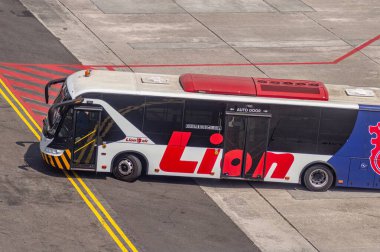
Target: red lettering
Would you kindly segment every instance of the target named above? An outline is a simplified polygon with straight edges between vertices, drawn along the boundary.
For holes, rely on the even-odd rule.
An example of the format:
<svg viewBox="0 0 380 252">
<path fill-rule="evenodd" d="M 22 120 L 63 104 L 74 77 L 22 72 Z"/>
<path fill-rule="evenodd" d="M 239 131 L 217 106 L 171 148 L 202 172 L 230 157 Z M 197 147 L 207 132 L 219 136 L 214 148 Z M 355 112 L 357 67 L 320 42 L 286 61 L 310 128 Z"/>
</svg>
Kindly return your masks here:
<svg viewBox="0 0 380 252">
<path fill-rule="evenodd" d="M 199 168 L 197 173 L 200 174 L 209 174 L 211 173 L 216 161 L 220 151 L 219 149 L 207 149 L 204 156 L 202 160 Z"/>
<path fill-rule="evenodd" d="M 241 174 L 242 166 L 243 154 L 243 150 L 239 149 L 235 149 L 225 153 L 224 158 L 222 169 L 223 169 L 223 174 L 230 176 L 240 176 Z M 250 154 L 246 152 L 245 170 L 249 169 L 252 165 L 252 158 Z"/>
<path fill-rule="evenodd" d="M 163 171 L 168 172 L 190 173 L 194 173 L 198 162 L 194 161 L 187 161 L 181 160 L 182 155 L 189 140 L 192 132 L 173 132 L 173 133 L 170 139 L 167 147 L 163 155 L 163 157 L 160 163 L 160 167 Z"/>
<path fill-rule="evenodd" d="M 263 176 L 265 178 L 269 170 L 273 164 L 277 165 L 272 175 L 271 174 L 271 178 L 283 179 L 286 175 L 294 161 L 294 157 L 291 153 L 278 154 L 270 152 L 267 152 L 266 155 L 264 175 L 263 173 L 264 163 L 265 154 L 263 154 L 255 171 L 252 177 L 256 177 L 263 174 Z"/>
</svg>

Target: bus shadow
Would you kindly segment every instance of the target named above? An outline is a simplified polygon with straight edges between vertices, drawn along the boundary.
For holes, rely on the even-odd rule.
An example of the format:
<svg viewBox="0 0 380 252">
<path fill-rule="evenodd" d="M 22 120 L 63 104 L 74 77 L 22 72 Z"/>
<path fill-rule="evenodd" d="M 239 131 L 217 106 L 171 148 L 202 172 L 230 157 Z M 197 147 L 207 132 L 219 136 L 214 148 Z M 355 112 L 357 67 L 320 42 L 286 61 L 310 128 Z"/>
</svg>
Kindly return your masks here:
<svg viewBox="0 0 380 252">
<path fill-rule="evenodd" d="M 22 147 L 27 147 L 27 149 L 24 155 L 24 159 L 25 165 L 19 166 L 19 168 L 25 170 L 30 168 L 38 172 L 49 176 L 58 177 L 65 177 L 65 175 L 60 170 L 51 168 L 46 165 L 41 156 L 39 148 L 39 143 L 37 142 L 29 142 L 17 141 L 16 144 Z"/>
</svg>

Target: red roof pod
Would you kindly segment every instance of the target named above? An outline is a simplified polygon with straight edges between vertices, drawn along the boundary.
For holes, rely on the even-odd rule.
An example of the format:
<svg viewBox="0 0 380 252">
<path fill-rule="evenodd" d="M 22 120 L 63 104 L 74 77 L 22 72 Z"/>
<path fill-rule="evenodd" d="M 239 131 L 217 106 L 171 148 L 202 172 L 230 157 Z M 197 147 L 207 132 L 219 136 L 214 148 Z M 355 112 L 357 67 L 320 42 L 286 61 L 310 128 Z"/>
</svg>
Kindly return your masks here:
<svg viewBox="0 0 380 252">
<path fill-rule="evenodd" d="M 321 100 L 328 101 L 328 92 L 325 86 L 322 82 L 303 80 L 276 79 L 267 78 L 254 78 L 255 83 L 257 91 L 257 96 L 263 97 L 286 98 L 296 99 L 315 100 Z"/>
<path fill-rule="evenodd" d="M 193 92 L 215 94 L 240 95 L 245 95 L 256 96 L 256 90 L 254 82 L 252 78 L 248 77 L 217 76 L 213 75 L 193 74 L 184 74 L 180 76 L 180 82 L 183 89 L 187 92 Z"/>
<path fill-rule="evenodd" d="M 276 79 L 268 78 L 235 77 L 229 76 L 221 76 L 197 74 L 184 74 L 180 76 L 180 83 L 185 92 L 189 92 L 215 94 L 238 95 L 254 96 L 280 98 L 300 99 L 311 100 L 328 100 L 328 92 L 325 86 L 322 82 L 303 80 Z"/>
</svg>

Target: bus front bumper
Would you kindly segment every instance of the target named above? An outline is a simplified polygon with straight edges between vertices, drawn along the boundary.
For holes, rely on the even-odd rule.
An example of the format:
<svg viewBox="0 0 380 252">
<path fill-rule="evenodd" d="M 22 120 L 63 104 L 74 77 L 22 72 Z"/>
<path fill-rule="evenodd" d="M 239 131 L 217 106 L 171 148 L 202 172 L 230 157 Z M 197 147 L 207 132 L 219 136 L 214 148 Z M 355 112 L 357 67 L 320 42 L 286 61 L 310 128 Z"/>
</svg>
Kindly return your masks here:
<svg viewBox="0 0 380 252">
<path fill-rule="evenodd" d="M 66 149 L 66 150 L 55 149 L 47 147 L 52 141 L 52 139 L 48 139 L 44 136 L 42 136 L 40 143 L 40 150 L 42 158 L 47 165 L 54 168 L 64 169 L 69 170 L 70 168 L 71 157 L 71 153 L 70 150 Z"/>
</svg>

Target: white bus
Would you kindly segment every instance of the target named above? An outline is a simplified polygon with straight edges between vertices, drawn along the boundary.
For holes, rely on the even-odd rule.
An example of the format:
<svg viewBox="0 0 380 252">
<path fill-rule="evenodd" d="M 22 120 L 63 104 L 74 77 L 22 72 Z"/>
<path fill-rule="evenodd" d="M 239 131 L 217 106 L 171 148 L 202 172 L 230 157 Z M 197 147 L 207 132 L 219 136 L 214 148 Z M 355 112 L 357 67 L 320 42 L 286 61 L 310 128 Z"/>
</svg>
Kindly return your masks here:
<svg viewBox="0 0 380 252">
<path fill-rule="evenodd" d="M 51 107 L 45 120 L 40 148 L 43 158 L 48 165 L 62 169 L 81 170 L 101 172 L 112 172 L 116 178 L 132 182 L 142 174 L 231 179 L 293 183 L 304 183 L 309 190 L 324 191 L 333 186 L 380 188 L 379 154 L 380 150 L 380 108 L 379 104 L 380 90 L 373 88 L 360 89 L 346 86 L 325 85 L 320 82 L 312 81 L 202 75 L 196 74 L 164 75 L 94 70 L 78 71 L 66 78 L 50 81 L 46 87 L 46 101 L 50 85 L 62 83 L 61 91 Z"/>
</svg>

